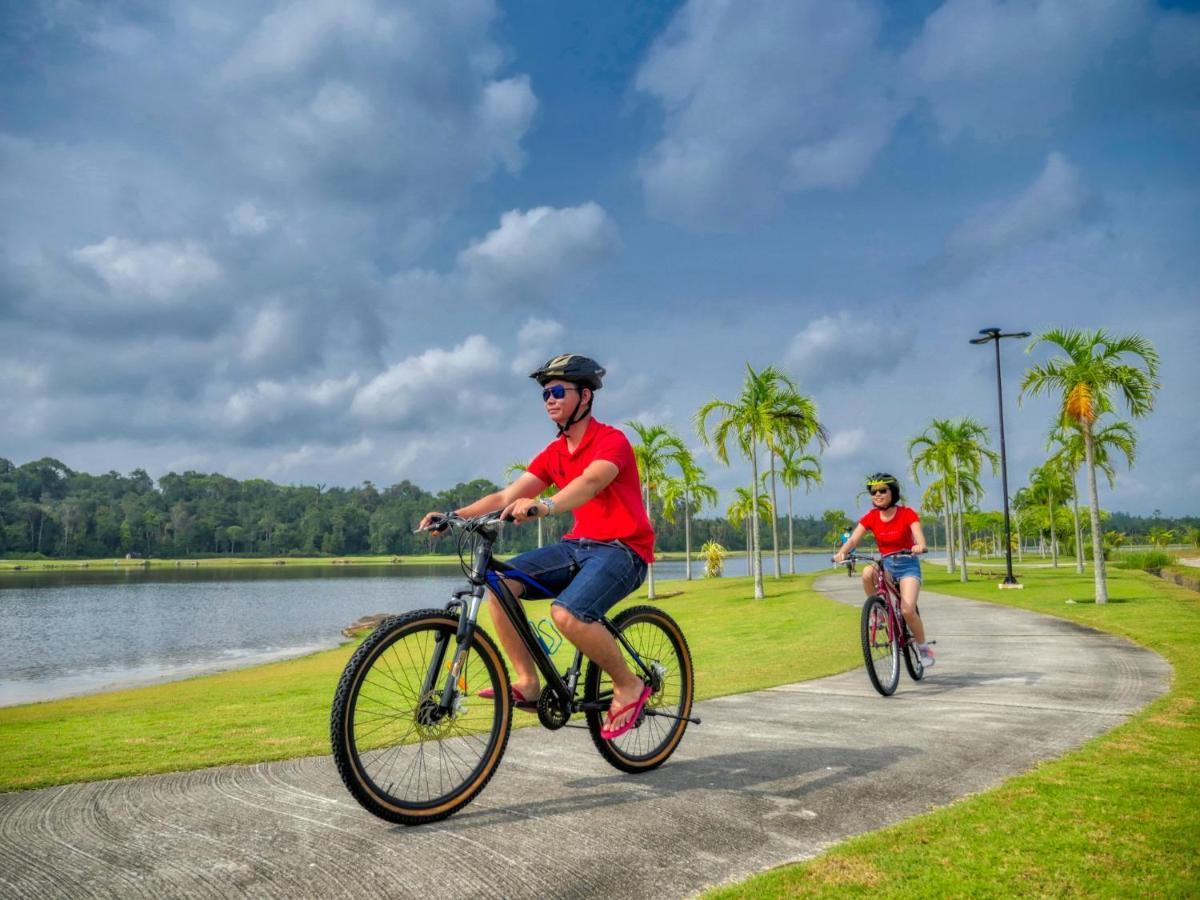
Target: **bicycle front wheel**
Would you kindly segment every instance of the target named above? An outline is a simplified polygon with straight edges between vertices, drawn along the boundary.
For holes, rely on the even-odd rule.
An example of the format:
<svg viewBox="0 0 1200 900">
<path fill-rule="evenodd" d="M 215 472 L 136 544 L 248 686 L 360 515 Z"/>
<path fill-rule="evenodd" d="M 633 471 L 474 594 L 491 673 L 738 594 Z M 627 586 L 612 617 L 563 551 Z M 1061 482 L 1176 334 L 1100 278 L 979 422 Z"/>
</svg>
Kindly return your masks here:
<svg viewBox="0 0 1200 900">
<path fill-rule="evenodd" d="M 678 625 L 666 612 L 650 606 L 637 606 L 623 611 L 612 622 L 630 646 L 617 642 L 630 669 L 649 683 L 654 692 L 647 703 L 641 724 L 613 740 L 606 740 L 600 735 L 608 709 L 589 709 L 586 713 L 587 724 L 594 744 L 605 760 L 621 771 L 632 773 L 648 771 L 664 763 L 677 747 L 687 726 L 694 696 L 694 672 L 688 643 Z M 585 698 L 593 702 L 612 701 L 611 677 L 590 660 L 585 675 Z"/>
<path fill-rule="evenodd" d="M 332 751 L 339 774 L 352 795 L 365 809 L 387 820 L 412 826 L 445 818 L 470 802 L 489 781 L 499 764 L 510 734 L 512 710 L 508 675 L 498 650 L 488 635 L 477 628 L 463 654 L 450 710 L 442 710 L 441 703 L 457 651 L 458 616 L 437 610 L 420 610 L 385 621 L 355 652 L 342 675 L 335 694 L 331 718 Z M 486 687 L 493 691 L 487 699 L 477 696 Z"/>
<path fill-rule="evenodd" d="M 900 663 L 896 623 L 891 620 L 887 606 L 883 599 L 877 595 L 868 598 L 863 606 L 861 620 L 861 641 L 867 672 L 871 683 L 880 694 L 888 696 L 894 693 L 898 684 Z"/>
</svg>

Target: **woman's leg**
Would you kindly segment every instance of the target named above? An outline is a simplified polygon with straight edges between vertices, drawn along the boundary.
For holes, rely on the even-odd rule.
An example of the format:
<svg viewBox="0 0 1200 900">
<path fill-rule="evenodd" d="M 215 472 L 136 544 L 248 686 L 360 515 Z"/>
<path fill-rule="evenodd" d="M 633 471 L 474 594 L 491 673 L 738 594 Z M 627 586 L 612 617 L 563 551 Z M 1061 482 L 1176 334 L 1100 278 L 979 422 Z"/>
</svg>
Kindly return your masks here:
<svg viewBox="0 0 1200 900">
<path fill-rule="evenodd" d="M 899 585 L 903 615 L 915 640 L 920 644 L 926 643 L 926 637 L 923 623 L 917 611 L 917 606 L 921 585 L 921 581 L 918 577 L 901 577 Z"/>
<path fill-rule="evenodd" d="M 862 584 L 865 596 L 872 596 L 875 592 L 875 569 L 873 564 L 869 564 L 863 567 L 862 576 Z"/>
</svg>

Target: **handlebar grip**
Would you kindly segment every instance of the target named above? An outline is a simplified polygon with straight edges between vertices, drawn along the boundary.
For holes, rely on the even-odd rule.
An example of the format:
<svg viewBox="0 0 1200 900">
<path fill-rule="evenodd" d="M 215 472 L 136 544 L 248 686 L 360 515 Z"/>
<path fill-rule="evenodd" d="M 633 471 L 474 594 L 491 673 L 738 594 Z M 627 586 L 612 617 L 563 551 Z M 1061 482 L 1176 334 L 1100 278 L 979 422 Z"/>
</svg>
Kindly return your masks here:
<svg viewBox="0 0 1200 900">
<path fill-rule="evenodd" d="M 534 518 L 538 517 L 537 510 L 538 512 L 538 507 L 535 505 L 527 508 L 525 515 L 530 518 Z"/>
</svg>

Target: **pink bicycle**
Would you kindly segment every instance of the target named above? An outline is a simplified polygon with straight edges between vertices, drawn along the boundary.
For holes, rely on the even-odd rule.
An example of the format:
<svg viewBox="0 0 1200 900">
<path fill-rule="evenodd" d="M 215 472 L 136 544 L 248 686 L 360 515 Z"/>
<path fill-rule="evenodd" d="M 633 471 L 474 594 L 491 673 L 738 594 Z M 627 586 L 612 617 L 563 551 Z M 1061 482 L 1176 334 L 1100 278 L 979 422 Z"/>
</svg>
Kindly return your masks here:
<svg viewBox="0 0 1200 900">
<path fill-rule="evenodd" d="M 861 642 L 868 676 L 875 689 L 884 696 L 891 696 L 898 686 L 901 656 L 910 676 L 917 682 L 924 677 L 924 668 L 916 643 L 901 613 L 901 600 L 896 582 L 885 572 L 882 559 L 889 556 L 912 555 L 911 551 L 902 550 L 880 556 L 851 553 L 848 559 L 858 559 L 872 563 L 876 591 L 864 601 L 861 619 Z"/>
</svg>

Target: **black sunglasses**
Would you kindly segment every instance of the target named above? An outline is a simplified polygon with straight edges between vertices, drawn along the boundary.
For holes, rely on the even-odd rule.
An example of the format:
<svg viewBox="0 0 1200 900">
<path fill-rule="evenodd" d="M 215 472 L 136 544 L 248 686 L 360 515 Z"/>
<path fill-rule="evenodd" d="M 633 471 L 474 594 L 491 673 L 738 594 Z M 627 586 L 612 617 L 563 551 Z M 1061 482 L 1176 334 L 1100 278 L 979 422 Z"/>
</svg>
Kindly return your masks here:
<svg viewBox="0 0 1200 900">
<path fill-rule="evenodd" d="M 889 494 L 891 493 L 890 489 L 886 487 L 881 488 L 877 488 L 869 489 L 869 493 L 872 495 Z"/>
<path fill-rule="evenodd" d="M 555 385 L 545 388 L 542 392 L 543 403 L 552 397 L 559 400 L 563 399 L 567 390 L 580 390 L 579 388 L 573 387 L 568 388 L 561 385 Z"/>
</svg>

